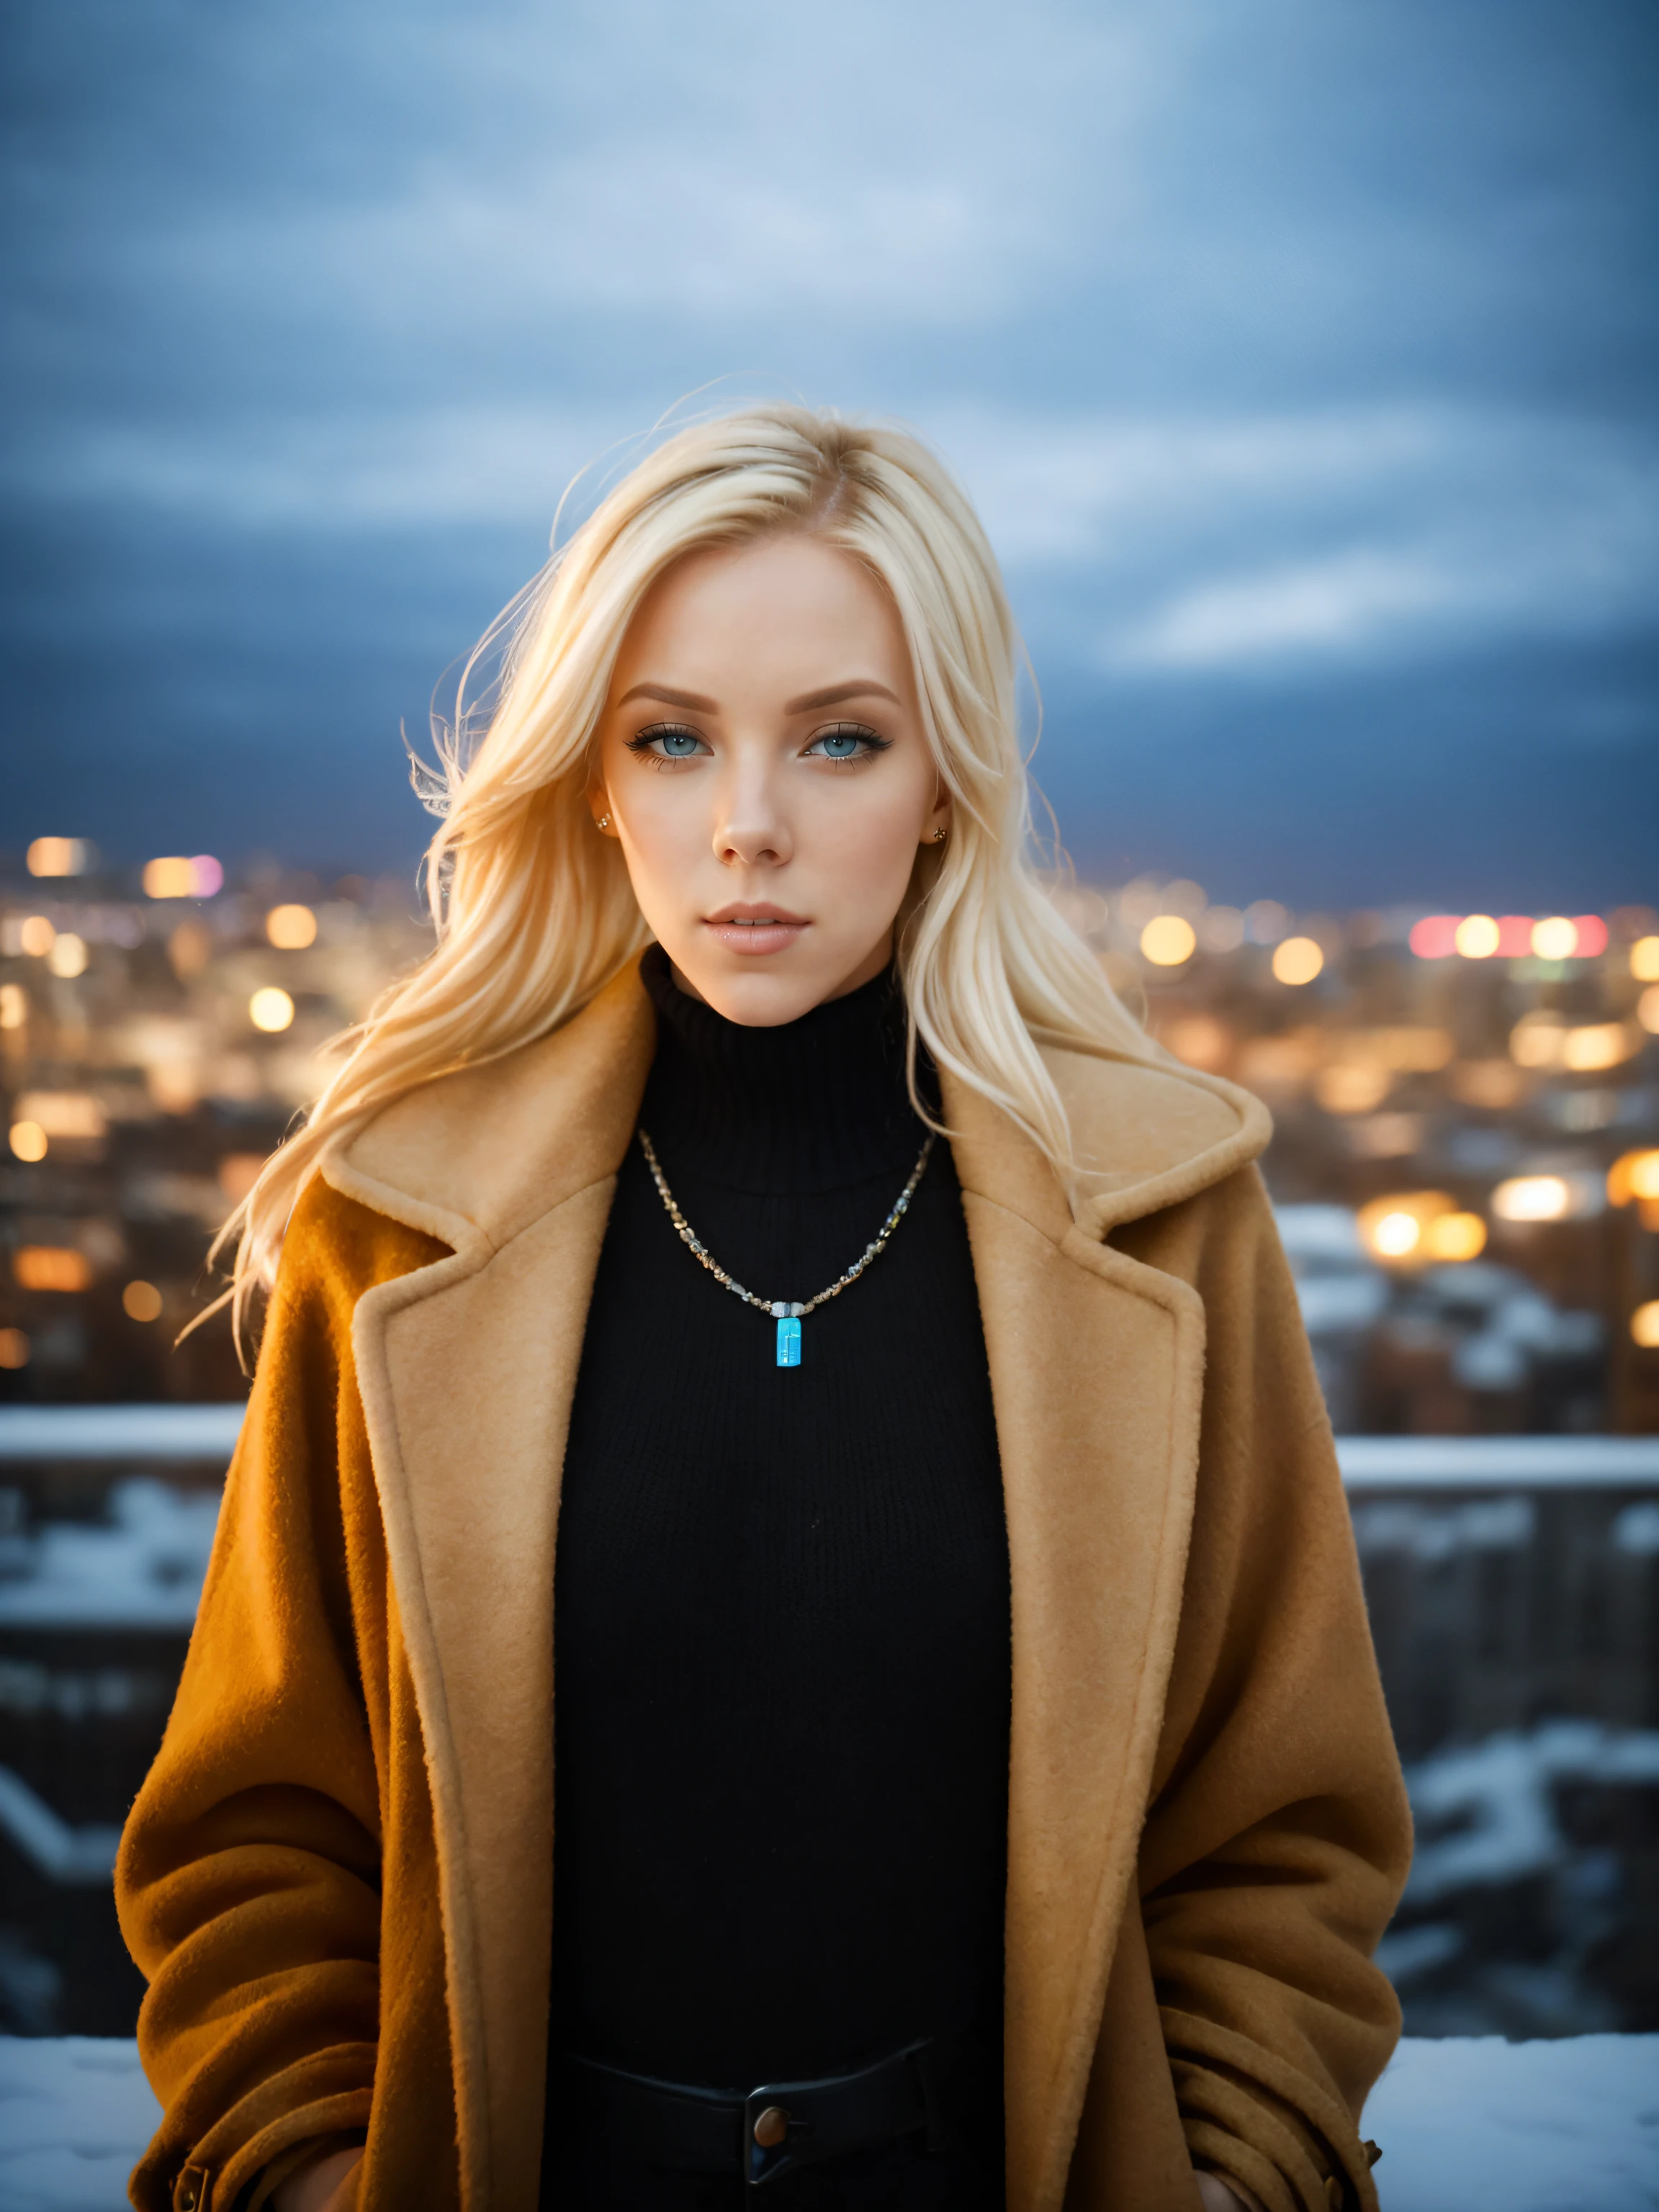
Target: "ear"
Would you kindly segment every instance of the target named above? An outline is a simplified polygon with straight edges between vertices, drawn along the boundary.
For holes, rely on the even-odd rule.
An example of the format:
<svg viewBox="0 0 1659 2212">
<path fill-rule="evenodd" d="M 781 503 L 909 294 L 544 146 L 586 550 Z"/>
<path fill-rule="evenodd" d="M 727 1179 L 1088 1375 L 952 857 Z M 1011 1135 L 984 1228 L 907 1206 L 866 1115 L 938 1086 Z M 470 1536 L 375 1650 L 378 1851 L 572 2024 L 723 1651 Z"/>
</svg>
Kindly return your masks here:
<svg viewBox="0 0 1659 2212">
<path fill-rule="evenodd" d="M 585 795 L 596 827 L 603 835 L 614 837 L 618 835 L 606 787 L 602 781 L 595 780 L 590 783 Z"/>
<path fill-rule="evenodd" d="M 924 822 L 919 841 L 924 849 L 937 849 L 947 842 L 952 822 L 952 802 L 941 781 L 937 786 L 934 805 Z"/>
</svg>

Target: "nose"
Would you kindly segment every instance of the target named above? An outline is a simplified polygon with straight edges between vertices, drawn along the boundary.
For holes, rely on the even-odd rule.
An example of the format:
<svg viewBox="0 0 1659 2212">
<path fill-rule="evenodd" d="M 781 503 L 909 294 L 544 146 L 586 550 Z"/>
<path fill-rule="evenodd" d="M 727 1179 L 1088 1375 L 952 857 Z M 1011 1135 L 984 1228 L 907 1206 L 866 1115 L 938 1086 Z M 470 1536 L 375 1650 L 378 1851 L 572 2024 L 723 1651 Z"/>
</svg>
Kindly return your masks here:
<svg viewBox="0 0 1659 2212">
<path fill-rule="evenodd" d="M 769 775 L 753 765 L 748 769 L 736 768 L 729 777 L 722 779 L 712 842 L 716 858 L 726 866 L 775 866 L 785 864 L 793 855 L 793 837 L 775 800 Z"/>
</svg>

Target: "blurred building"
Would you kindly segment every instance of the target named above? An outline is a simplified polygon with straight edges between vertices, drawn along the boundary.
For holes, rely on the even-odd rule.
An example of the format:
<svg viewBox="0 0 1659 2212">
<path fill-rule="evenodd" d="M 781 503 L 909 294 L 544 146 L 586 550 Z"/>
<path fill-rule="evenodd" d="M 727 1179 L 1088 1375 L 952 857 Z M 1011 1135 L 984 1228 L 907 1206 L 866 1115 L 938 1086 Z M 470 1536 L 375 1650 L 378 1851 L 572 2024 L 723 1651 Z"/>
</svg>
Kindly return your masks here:
<svg viewBox="0 0 1659 2212">
<path fill-rule="evenodd" d="M 140 872 L 104 872 L 74 840 L 39 840 L 32 861 L 76 866 L 76 875 L 0 873 L 0 1084 L 7 1141 L 0 1158 L 0 1400 L 228 1400 L 246 1388 L 222 1321 L 175 1341 L 223 1285 L 205 1269 L 208 1243 L 325 1074 L 318 1053 L 429 944 L 410 884 L 347 878 L 325 886 L 313 877 L 254 865 L 230 886 L 208 856 L 157 860 Z"/>
<path fill-rule="evenodd" d="M 1265 1163 L 1336 1427 L 1356 1433 L 1659 1431 L 1659 915 L 1644 907 L 1578 917 L 1427 915 L 1419 910 L 1297 917 L 1270 900 L 1242 910 L 1208 903 L 1197 884 L 1145 879 L 1113 893 L 1073 892 L 1066 908 L 1164 1045 L 1192 1065 L 1231 1077 L 1265 1098 L 1277 1129 Z"/>
</svg>

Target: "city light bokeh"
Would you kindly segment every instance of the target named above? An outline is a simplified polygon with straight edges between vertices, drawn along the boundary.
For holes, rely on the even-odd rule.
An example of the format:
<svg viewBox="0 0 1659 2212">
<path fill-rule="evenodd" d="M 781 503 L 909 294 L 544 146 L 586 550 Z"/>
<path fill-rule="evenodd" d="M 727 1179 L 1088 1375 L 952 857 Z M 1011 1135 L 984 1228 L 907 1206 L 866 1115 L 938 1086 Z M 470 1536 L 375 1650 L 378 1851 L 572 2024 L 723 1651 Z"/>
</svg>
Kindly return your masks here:
<svg viewBox="0 0 1659 2212">
<path fill-rule="evenodd" d="M 1194 877 L 1145 877 L 1056 891 L 1060 910 L 1165 1050 L 1262 1095 L 1279 1124 L 1267 1175 L 1282 1206 L 1337 1207 L 1352 1224 L 1352 1267 L 1376 1271 L 1364 1328 L 1316 1343 L 1338 1420 L 1376 1430 L 1659 1426 L 1659 1378 L 1638 1316 L 1659 1291 L 1659 1151 L 1653 1146 L 1659 1043 L 1651 1018 L 1659 916 L 1640 906 L 1580 915 L 1297 911 L 1285 900 L 1213 901 Z M 203 1271 L 206 1241 L 244 1195 L 265 1155 L 326 1078 L 325 1047 L 430 940 L 409 885 L 356 877 L 328 881 L 264 863 L 225 878 L 200 856 L 69 878 L 21 872 L 0 899 L 0 1042 L 6 1085 L 10 1282 L 0 1285 L 0 1325 L 14 1333 L 0 1395 L 191 1395 L 204 1371 L 240 1389 L 222 1324 L 168 1347 L 216 1289 Z M 1492 1296 L 1544 1299 L 1520 1365 L 1468 1352 L 1468 1321 L 1397 1320 L 1461 1279 Z M 52 860 L 90 848 L 67 830 L 45 839 Z"/>
</svg>

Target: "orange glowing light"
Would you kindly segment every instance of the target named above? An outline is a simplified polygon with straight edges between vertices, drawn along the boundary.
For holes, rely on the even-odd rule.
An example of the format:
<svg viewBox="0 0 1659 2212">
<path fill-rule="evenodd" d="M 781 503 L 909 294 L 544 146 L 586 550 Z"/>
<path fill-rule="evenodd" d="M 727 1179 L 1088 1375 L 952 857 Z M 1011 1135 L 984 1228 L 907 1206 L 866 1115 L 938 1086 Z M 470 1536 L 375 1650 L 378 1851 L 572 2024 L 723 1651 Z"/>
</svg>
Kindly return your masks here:
<svg viewBox="0 0 1659 2212">
<path fill-rule="evenodd" d="M 1315 980 L 1325 965 L 1323 951 L 1311 937 L 1293 935 L 1285 939 L 1274 950 L 1272 963 L 1272 972 L 1279 983 L 1301 988 Z"/>
<path fill-rule="evenodd" d="M 301 950 L 310 946 L 316 939 L 318 928 L 316 916 L 309 906 L 291 903 L 276 906 L 267 914 L 265 926 L 268 941 L 277 949 Z"/>
<path fill-rule="evenodd" d="M 1321 1069 L 1315 1079 L 1315 1095 L 1321 1107 L 1329 1114 L 1354 1115 L 1370 1113 L 1381 1104 L 1393 1085 L 1390 1070 L 1377 1062 L 1364 1060 L 1336 1061 Z"/>
<path fill-rule="evenodd" d="M 143 892 L 153 900 L 215 896 L 223 884 L 223 866 L 213 855 L 199 854 L 192 857 L 170 856 L 155 859 L 145 865 L 142 878 Z"/>
<path fill-rule="evenodd" d="M 122 1295 L 123 1309 L 129 1317 L 142 1323 L 153 1322 L 161 1316 L 163 1302 L 160 1291 L 151 1283 L 141 1279 L 130 1282 L 125 1286 Z"/>
<path fill-rule="evenodd" d="M 1610 1204 L 1622 1208 L 1634 1201 L 1659 1200 L 1659 1149 L 1643 1149 L 1625 1153 L 1612 1164 L 1607 1175 L 1607 1195 Z"/>
<path fill-rule="evenodd" d="M 1152 917 L 1140 933 L 1139 948 L 1143 957 L 1154 964 L 1164 966 L 1181 965 L 1191 957 L 1196 948 L 1197 939 L 1192 923 L 1182 915 L 1164 913 Z"/>
<path fill-rule="evenodd" d="M 181 855 L 152 859 L 143 870 L 142 884 L 145 896 L 156 900 L 191 897 L 195 894 L 195 872 L 190 860 Z"/>
<path fill-rule="evenodd" d="M 1659 935 L 1648 935 L 1638 939 L 1629 949 L 1630 972 L 1634 979 L 1645 982 L 1659 981 Z"/>
<path fill-rule="evenodd" d="M 1434 1256 L 1429 1233 L 1437 1221 L 1456 1213 L 1455 1204 L 1449 1194 L 1437 1190 L 1385 1195 L 1360 1208 L 1356 1222 L 1361 1241 L 1374 1257 L 1388 1262 L 1419 1261 Z"/>
<path fill-rule="evenodd" d="M 1566 1030 L 1562 1039 L 1562 1066 L 1575 1072 L 1595 1072 L 1615 1066 L 1633 1057 L 1642 1046 L 1641 1030 L 1634 1025 L 1618 1022 L 1581 1025 Z"/>
<path fill-rule="evenodd" d="M 1486 1223 L 1478 1213 L 1458 1212 L 1434 1218 L 1425 1224 L 1422 1241 L 1427 1255 L 1436 1260 L 1451 1262 L 1466 1262 L 1480 1256 L 1488 1240 Z"/>
<path fill-rule="evenodd" d="M 23 1289 L 39 1291 L 71 1293 L 85 1291 L 91 1283 L 91 1268 L 84 1254 L 71 1248 L 44 1246 L 21 1246 L 13 1255 L 13 1272 L 15 1281 Z"/>
<path fill-rule="evenodd" d="M 46 1133 L 38 1122 L 26 1119 L 12 1123 L 9 1133 L 9 1148 L 15 1158 L 27 1164 L 37 1164 L 46 1157 L 49 1144 Z"/>
<path fill-rule="evenodd" d="M 26 864 L 29 873 L 38 878 L 73 877 L 84 872 L 89 855 L 84 840 L 57 836 L 41 836 L 33 841 L 27 849 Z"/>
</svg>

